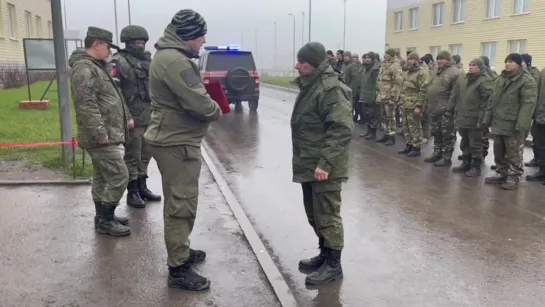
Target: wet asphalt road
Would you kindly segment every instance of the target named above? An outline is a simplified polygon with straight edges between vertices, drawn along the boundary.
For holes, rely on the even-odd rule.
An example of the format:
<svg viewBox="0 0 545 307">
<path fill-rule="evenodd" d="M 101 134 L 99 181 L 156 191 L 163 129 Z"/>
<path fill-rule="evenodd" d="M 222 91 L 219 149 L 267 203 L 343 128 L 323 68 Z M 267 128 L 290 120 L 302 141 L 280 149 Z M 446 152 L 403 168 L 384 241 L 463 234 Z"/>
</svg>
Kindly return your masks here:
<svg viewBox="0 0 545 307">
<path fill-rule="evenodd" d="M 307 289 L 304 284 L 305 275 L 298 272 L 297 263 L 300 259 L 317 254 L 317 239 L 306 222 L 300 187 L 291 182 L 291 142 L 289 121 L 295 95 L 263 87 L 258 113 L 251 114 L 245 105 L 243 112 L 233 112 L 212 126 L 207 140 L 224 168 L 224 175 L 294 291 L 302 306 L 413 306 L 417 307 L 466 306 L 542 306 L 545 298 L 545 253 L 544 230 L 545 202 L 543 198 L 545 186 L 523 181 L 518 191 L 504 191 L 495 186 L 484 185 L 484 177 L 470 178 L 424 163 L 422 158 L 406 158 L 395 153 L 404 145 L 399 137 L 397 147 L 388 147 L 357 138 L 361 130 L 355 132 L 351 150 L 351 178 L 343 190 L 343 212 L 346 246 L 343 256 L 344 280 L 319 288 Z M 427 144 L 425 155 L 431 151 L 431 144 Z M 490 156 L 485 169 L 493 162 Z M 526 160 L 532 158 L 527 150 Z M 526 174 L 534 171 L 526 168 Z"/>
<path fill-rule="evenodd" d="M 196 266 L 196 270 L 212 280 L 211 290 L 199 293 L 192 293 L 167 287 L 166 253 L 163 234 L 162 203 L 155 203 L 144 209 L 127 209 L 123 199 L 119 211 L 131 217 L 132 235 L 128 237 L 116 238 L 96 234 L 93 228 L 94 206 L 90 200 L 90 186 L 70 187 L 45 186 L 35 187 L 0 188 L 0 303 L 0 307 L 54 307 L 155 306 L 200 307 L 280 306 L 239 226 L 207 168 L 202 167 L 199 214 L 192 237 L 192 247 L 205 250 L 208 254 L 205 262 Z M 154 162 L 150 166 L 150 188 L 159 193 L 161 189 L 160 178 L 156 166 Z"/>
</svg>

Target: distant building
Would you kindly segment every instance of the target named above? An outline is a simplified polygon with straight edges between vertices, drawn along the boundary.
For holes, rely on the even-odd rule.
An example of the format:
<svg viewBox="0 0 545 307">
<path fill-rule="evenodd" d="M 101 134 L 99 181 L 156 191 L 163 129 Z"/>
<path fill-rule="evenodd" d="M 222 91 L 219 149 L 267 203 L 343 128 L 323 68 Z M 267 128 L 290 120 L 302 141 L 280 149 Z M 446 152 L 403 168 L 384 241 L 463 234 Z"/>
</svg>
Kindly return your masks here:
<svg viewBox="0 0 545 307">
<path fill-rule="evenodd" d="M 51 10 L 51 0 L 0 0 L 0 64 L 8 62 L 22 64 L 24 63 L 23 38 L 53 38 Z"/>
<path fill-rule="evenodd" d="M 501 71 L 504 66 L 504 60 L 507 54 L 512 52 L 529 53 L 533 56 L 533 65 L 541 68 L 545 67 L 545 37 L 543 33 L 543 26 L 545 18 L 545 0 L 446 0 L 442 1 L 434 0 L 387 0 L 386 47 L 398 49 L 403 57 L 410 50 L 416 50 L 421 57 L 428 52 L 435 56 L 441 50 L 448 50 L 453 54 L 461 55 L 465 68 L 470 60 L 483 54 L 490 58 L 490 65 L 497 71 Z"/>
</svg>

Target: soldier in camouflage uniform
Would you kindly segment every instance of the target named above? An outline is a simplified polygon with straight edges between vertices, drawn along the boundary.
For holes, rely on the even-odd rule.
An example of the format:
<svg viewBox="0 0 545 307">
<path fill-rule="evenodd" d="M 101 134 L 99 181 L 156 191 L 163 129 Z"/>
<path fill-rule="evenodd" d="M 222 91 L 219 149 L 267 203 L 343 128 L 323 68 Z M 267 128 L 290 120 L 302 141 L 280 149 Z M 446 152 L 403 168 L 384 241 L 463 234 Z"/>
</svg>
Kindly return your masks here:
<svg viewBox="0 0 545 307">
<path fill-rule="evenodd" d="M 71 91 L 78 128 L 78 144 L 90 154 L 93 165 L 93 180 L 91 192 L 95 205 L 96 212 L 95 221 L 95 228 L 98 233 L 116 236 L 130 235 L 131 229 L 124 225 L 128 225 L 128 219 L 123 217 L 116 217 L 114 213 L 124 193 L 128 180 L 128 170 L 123 160 L 124 152 L 123 145 L 128 137 L 129 129 L 134 128 L 134 122 L 111 75 L 111 68 L 106 61 L 111 53 L 110 48 L 119 48 L 112 44 L 112 33 L 106 30 L 94 27 L 89 27 L 84 42 L 85 50 L 75 50 L 69 58 Z"/>
<path fill-rule="evenodd" d="M 338 72 L 343 73 L 344 71 L 345 62 L 344 58 L 344 51 L 342 50 L 338 50 L 336 53 L 337 62 L 335 68 Z"/>
<path fill-rule="evenodd" d="M 344 237 L 341 213 L 341 196 L 342 184 L 348 180 L 348 163 L 350 143 L 354 125 L 351 114 L 353 97 L 350 90 L 339 78 L 339 74 L 332 69 L 326 60 L 326 52 L 323 44 L 312 42 L 302 47 L 297 54 L 298 62 L 296 67 L 300 75 L 295 81 L 300 90 L 295 102 L 291 120 L 293 155 L 293 181 L 302 185 L 303 200 L 308 221 L 317 235 L 320 251 L 319 256 L 299 261 L 300 270 L 313 271 L 306 277 L 306 283 L 313 285 L 323 284 L 343 277 L 341 262 L 341 255 L 344 245 Z"/>
<path fill-rule="evenodd" d="M 495 87 L 493 95 L 489 102 L 483 123 L 491 128 L 491 133 L 494 137 L 494 154 L 497 176 L 485 178 L 485 183 L 490 184 L 501 184 L 501 188 L 507 190 L 517 189 L 520 178 L 523 173 L 523 153 L 524 141 L 531 126 L 532 115 L 537 101 L 537 84 L 529 73 L 525 73 L 522 67 L 522 58 L 519 53 L 508 54 L 505 60 L 505 69 L 495 81 Z"/>
<path fill-rule="evenodd" d="M 146 181 L 149 162 L 151 158 L 151 153 L 149 145 L 145 140 L 143 136 L 149 122 L 151 113 L 151 99 L 149 93 L 149 67 L 151 60 L 150 54 L 145 52 L 145 45 L 149 38 L 147 31 L 142 26 L 131 25 L 122 29 L 120 37 L 122 43 L 126 43 L 126 48 L 121 50 L 112 57 L 112 63 L 116 68 L 116 77 L 136 127 L 130 131 L 129 137 L 125 145 L 125 160 L 129 173 L 129 182 L 127 188 L 127 205 L 136 208 L 145 208 L 145 201 L 160 201 L 162 197 L 152 193 L 147 187 Z"/>
<path fill-rule="evenodd" d="M 356 123 L 358 116 L 360 115 L 356 111 L 357 97 L 357 93 L 359 85 L 358 83 L 359 79 L 359 70 L 360 68 L 358 64 L 353 61 L 352 55 L 350 51 L 345 51 L 344 56 L 345 64 L 343 73 L 344 81 L 350 88 L 352 91 L 353 95 L 356 99 L 352 102 L 353 104 L 353 114 L 354 114 L 353 118 Z"/>
<path fill-rule="evenodd" d="M 186 9 L 176 13 L 155 46 L 157 51 L 150 66 L 150 89 L 152 111 L 150 122 L 144 136 L 151 146 L 152 154 L 157 163 L 162 179 L 164 198 L 164 233 L 167 250 L 169 271 L 168 283 L 169 287 L 197 291 L 208 289 L 211 285 L 209 280 L 193 271 L 191 264 L 205 260 L 206 252 L 191 249 L 189 237 L 193 229 L 198 209 L 199 189 L 199 180 L 201 168 L 201 143 L 208 130 L 210 123 L 216 121 L 222 114 L 219 106 L 207 93 L 199 73 L 199 68 L 193 60 L 197 58 L 200 50 L 205 41 L 207 26 L 203 17 L 195 11 Z"/>
<path fill-rule="evenodd" d="M 539 169 L 536 173 L 526 176 L 527 181 L 541 181 L 545 185 L 545 67 L 541 72 L 539 79 L 538 90 L 538 102 L 534 114 L 532 128 L 533 147 L 535 160 Z"/>
<path fill-rule="evenodd" d="M 388 146 L 394 145 L 395 143 L 396 126 L 395 115 L 395 110 L 400 98 L 400 94 L 403 78 L 402 69 L 396 57 L 396 51 L 391 48 L 385 51 L 383 66 L 382 64 L 379 73 L 377 89 L 377 98 L 376 102 L 381 106 L 381 122 L 385 130 L 385 133 L 383 137 L 377 140 L 377 142 L 381 142 Z"/>
<path fill-rule="evenodd" d="M 449 107 L 449 103 L 455 86 L 461 73 L 453 64 L 449 51 L 441 51 L 437 56 L 437 70 L 432 73 L 432 80 L 428 90 L 428 108 L 431 118 L 431 127 L 434 138 L 434 150 L 431 156 L 423 161 L 433 163 L 438 167 L 447 167 L 452 164 L 451 160 L 456 140 L 456 132 L 454 120 L 454 106 Z"/>
<path fill-rule="evenodd" d="M 450 106 L 455 105 L 456 123 L 462 138 L 460 145 L 463 157 L 463 162 L 460 166 L 452 168 L 454 172 L 465 172 L 465 175 L 469 177 L 481 176 L 481 165 L 483 161 L 482 123 L 488 102 L 493 90 L 493 80 L 484 74 L 485 70 L 484 62 L 481 58 L 476 58 L 469 63 L 469 70 L 465 78 L 460 78 L 455 89 L 454 94 L 449 102 Z"/>
<path fill-rule="evenodd" d="M 332 50 L 328 50 L 327 53 L 327 57 L 328 61 L 333 68 L 336 68 L 337 60 L 336 56 L 333 54 Z"/>
<path fill-rule="evenodd" d="M 377 85 L 379 70 L 379 63 L 374 52 L 369 52 L 363 56 L 363 60 L 362 71 L 360 79 L 361 80 L 359 90 L 359 100 L 358 102 L 361 106 L 363 116 L 364 120 L 367 124 L 367 133 L 360 135 L 367 140 L 375 140 L 377 129 L 380 123 L 379 119 L 381 114 L 380 105 L 376 104 Z"/>
<path fill-rule="evenodd" d="M 541 75 L 540 71 L 536 67 L 532 66 L 532 56 L 526 53 L 521 55 L 523 60 L 522 65 L 523 68 L 533 77 L 537 84 L 541 83 L 540 82 L 540 75 Z M 530 161 L 525 163 L 524 165 L 528 167 L 534 167 L 538 166 L 538 162 L 536 158 L 535 157 L 536 150 L 535 149 L 535 145 L 532 146 L 533 150 L 534 156 Z M 532 133 L 532 138 L 534 138 L 535 124 L 533 124 L 530 132 Z"/>
<path fill-rule="evenodd" d="M 403 102 L 400 107 L 403 118 L 403 129 L 405 138 L 406 148 L 397 153 L 404 154 L 409 157 L 416 157 L 421 155 L 422 137 L 422 131 L 421 120 L 422 110 L 427 101 L 426 92 L 431 79 L 428 70 L 421 67 L 419 62 L 420 58 L 416 52 L 412 52 L 407 58 L 407 76 L 403 83 L 401 97 Z"/>
</svg>

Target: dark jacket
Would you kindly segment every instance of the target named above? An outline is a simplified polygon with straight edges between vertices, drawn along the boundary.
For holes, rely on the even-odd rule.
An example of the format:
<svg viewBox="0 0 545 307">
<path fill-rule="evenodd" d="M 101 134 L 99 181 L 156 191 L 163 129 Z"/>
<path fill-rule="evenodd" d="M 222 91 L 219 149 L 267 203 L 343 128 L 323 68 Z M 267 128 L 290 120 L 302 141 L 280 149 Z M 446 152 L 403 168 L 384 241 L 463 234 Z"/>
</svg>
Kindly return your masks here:
<svg viewBox="0 0 545 307">
<path fill-rule="evenodd" d="M 459 80 L 454 90 L 454 94 L 449 102 L 448 110 L 455 109 L 457 127 L 462 128 L 469 128 L 476 129 L 478 124 L 482 124 L 483 122 L 488 102 L 493 91 L 493 80 L 485 75 L 484 72 L 476 75 L 470 74 L 469 73 L 463 78 Z"/>
</svg>

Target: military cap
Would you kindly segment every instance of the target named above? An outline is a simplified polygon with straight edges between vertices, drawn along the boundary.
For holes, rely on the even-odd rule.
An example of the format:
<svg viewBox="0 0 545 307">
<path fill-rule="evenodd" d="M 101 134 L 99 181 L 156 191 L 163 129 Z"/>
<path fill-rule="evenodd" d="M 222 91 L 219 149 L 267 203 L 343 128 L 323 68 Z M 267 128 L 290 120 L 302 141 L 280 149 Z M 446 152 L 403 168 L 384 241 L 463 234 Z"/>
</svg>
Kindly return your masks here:
<svg viewBox="0 0 545 307">
<path fill-rule="evenodd" d="M 385 53 L 386 54 L 390 55 L 391 57 L 395 57 L 397 53 L 395 49 L 391 48 L 390 48 L 386 50 Z"/>
<path fill-rule="evenodd" d="M 326 60 L 326 50 L 323 44 L 316 42 L 309 42 L 302 47 L 298 52 L 297 57 L 298 61 L 302 63 L 308 63 L 314 67 L 318 67 L 322 62 Z"/>
<path fill-rule="evenodd" d="M 415 51 L 411 52 L 407 57 L 407 60 L 415 60 L 419 61 L 420 59 L 419 55 L 415 52 L 417 51 Z"/>
<path fill-rule="evenodd" d="M 441 59 L 450 61 L 452 59 L 451 56 L 450 52 L 449 52 L 445 50 L 441 51 L 437 54 L 436 59 L 439 60 Z"/>
<path fill-rule="evenodd" d="M 100 40 L 108 43 L 111 47 L 116 49 L 120 49 L 117 45 L 113 44 L 113 36 L 112 32 L 109 31 L 104 29 L 92 26 L 90 26 L 87 31 L 86 38 L 94 39 L 96 40 Z"/>
<path fill-rule="evenodd" d="M 482 58 L 478 57 L 470 61 L 470 64 L 473 64 L 479 67 L 480 70 L 484 70 L 486 66 L 484 60 Z"/>
</svg>

